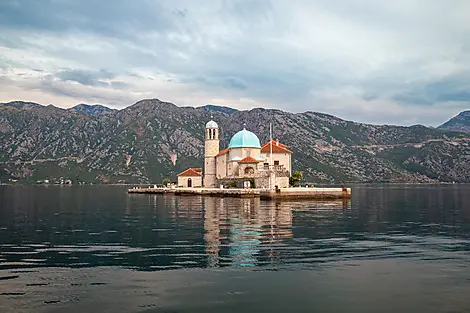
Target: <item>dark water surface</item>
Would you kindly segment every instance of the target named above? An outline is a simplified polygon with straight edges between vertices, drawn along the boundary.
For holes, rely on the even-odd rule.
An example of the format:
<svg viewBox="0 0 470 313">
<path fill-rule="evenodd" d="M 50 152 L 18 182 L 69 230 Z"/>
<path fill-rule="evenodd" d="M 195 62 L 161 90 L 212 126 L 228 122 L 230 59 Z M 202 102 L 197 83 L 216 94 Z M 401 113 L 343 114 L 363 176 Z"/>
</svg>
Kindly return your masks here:
<svg viewBox="0 0 470 313">
<path fill-rule="evenodd" d="M 0 186 L 0 312 L 322 312 L 470 312 L 470 185 L 434 186 L 409 186 L 381 185 L 354 187 L 352 201 L 320 202 L 308 201 L 271 202 L 254 199 L 211 198 L 193 196 L 127 195 L 126 187 L 106 186 L 75 187 L 13 186 Z"/>
</svg>

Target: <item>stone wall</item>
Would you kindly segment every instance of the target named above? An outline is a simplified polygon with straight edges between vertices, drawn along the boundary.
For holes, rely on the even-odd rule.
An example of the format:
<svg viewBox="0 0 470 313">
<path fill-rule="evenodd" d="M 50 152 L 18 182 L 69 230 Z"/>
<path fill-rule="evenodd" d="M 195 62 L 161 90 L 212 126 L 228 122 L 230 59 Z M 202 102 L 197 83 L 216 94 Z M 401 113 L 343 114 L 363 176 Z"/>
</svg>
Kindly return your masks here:
<svg viewBox="0 0 470 313">
<path fill-rule="evenodd" d="M 191 179 L 192 187 L 202 187 L 202 177 L 200 176 L 189 177 L 187 176 L 181 176 L 179 177 L 178 178 L 178 187 L 189 187 L 188 184 L 188 180 Z"/>
<path fill-rule="evenodd" d="M 289 186 L 289 177 L 276 177 L 275 180 L 275 186 L 278 186 L 278 188 L 288 188 Z"/>
<path fill-rule="evenodd" d="M 253 182 L 255 186 L 251 185 L 252 189 L 253 187 L 257 188 L 256 185 L 256 183 L 252 180 L 254 179 L 244 178 L 228 178 L 224 179 L 221 179 L 217 180 L 217 187 L 219 187 L 223 184 L 224 188 L 244 188 L 244 182 L 248 180 Z"/>
<path fill-rule="evenodd" d="M 216 181 L 216 158 L 214 157 L 205 157 L 204 172 L 204 186 L 207 187 L 215 187 Z"/>
<path fill-rule="evenodd" d="M 270 187 L 275 188 L 276 185 L 279 188 L 285 188 L 289 187 L 289 177 L 287 176 L 279 176 L 273 175 L 272 179 L 274 184 Z M 255 178 L 255 184 L 256 188 L 269 188 L 270 186 L 270 181 L 269 183 L 270 178 L 268 174 L 264 176 L 258 177 Z"/>
<path fill-rule="evenodd" d="M 219 140 L 206 140 L 205 143 L 205 156 L 209 156 L 214 157 L 219 153 Z"/>
<path fill-rule="evenodd" d="M 225 178 L 227 175 L 228 162 L 227 164 L 228 157 L 228 153 L 225 154 L 220 156 L 219 155 L 216 159 L 216 165 L 217 175 L 216 175 L 218 179 Z"/>
</svg>

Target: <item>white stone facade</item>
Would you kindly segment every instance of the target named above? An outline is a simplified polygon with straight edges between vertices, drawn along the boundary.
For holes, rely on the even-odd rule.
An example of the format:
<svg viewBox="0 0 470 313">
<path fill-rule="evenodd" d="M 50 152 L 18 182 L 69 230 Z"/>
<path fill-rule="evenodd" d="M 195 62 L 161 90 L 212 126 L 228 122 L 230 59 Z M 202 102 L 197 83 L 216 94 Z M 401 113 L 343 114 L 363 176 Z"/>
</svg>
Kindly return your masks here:
<svg viewBox="0 0 470 313">
<path fill-rule="evenodd" d="M 292 151 L 288 150 L 286 146 L 276 141 L 269 142 L 262 146 L 260 145 L 258 137 L 245 129 L 237 133 L 232 139 L 228 148 L 220 152 L 219 133 L 218 125 L 213 121 L 206 123 L 205 138 L 205 146 L 204 176 L 203 183 L 204 187 L 216 187 L 219 181 L 251 179 L 255 182 L 255 187 L 260 188 L 273 188 L 277 186 L 280 188 L 288 187 L 291 170 L 292 160 Z"/>
<path fill-rule="evenodd" d="M 179 176 L 178 179 L 178 187 L 190 188 L 193 187 L 202 187 L 202 176 L 191 176 L 193 177 L 187 176 Z"/>
</svg>

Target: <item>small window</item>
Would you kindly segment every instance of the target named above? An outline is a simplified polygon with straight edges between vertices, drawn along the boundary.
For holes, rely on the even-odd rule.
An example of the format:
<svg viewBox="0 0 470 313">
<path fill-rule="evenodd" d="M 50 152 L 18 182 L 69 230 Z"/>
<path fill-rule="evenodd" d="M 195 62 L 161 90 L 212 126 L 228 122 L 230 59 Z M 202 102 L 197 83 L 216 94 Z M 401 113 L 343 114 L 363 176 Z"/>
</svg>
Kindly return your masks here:
<svg viewBox="0 0 470 313">
<path fill-rule="evenodd" d="M 274 161 L 274 165 L 276 166 L 277 165 L 278 166 L 279 165 L 279 161 Z"/>
<path fill-rule="evenodd" d="M 246 152 L 246 156 L 249 157 L 251 156 L 251 150 L 247 150 Z"/>
</svg>

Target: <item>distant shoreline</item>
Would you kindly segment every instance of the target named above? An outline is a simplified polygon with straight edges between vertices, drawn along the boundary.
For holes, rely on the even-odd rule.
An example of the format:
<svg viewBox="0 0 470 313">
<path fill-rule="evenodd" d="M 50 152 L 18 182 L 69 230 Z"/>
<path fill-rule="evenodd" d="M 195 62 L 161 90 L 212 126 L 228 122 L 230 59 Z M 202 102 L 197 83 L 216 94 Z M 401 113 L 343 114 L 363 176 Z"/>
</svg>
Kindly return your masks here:
<svg viewBox="0 0 470 313">
<path fill-rule="evenodd" d="M 470 182 L 457 182 L 453 183 L 449 182 L 440 182 L 420 183 L 398 182 L 346 182 L 342 183 L 308 183 L 309 185 L 318 186 L 329 186 L 352 185 L 356 186 L 379 185 L 469 185 Z M 149 186 L 160 185 L 162 184 L 148 183 L 125 183 L 105 184 L 101 183 L 85 184 L 48 184 L 26 183 L 11 183 L 13 184 L 6 183 L 2 183 L 0 186 L 36 186 L 59 187 L 74 187 L 78 186 L 82 187 L 95 186 Z"/>
</svg>

